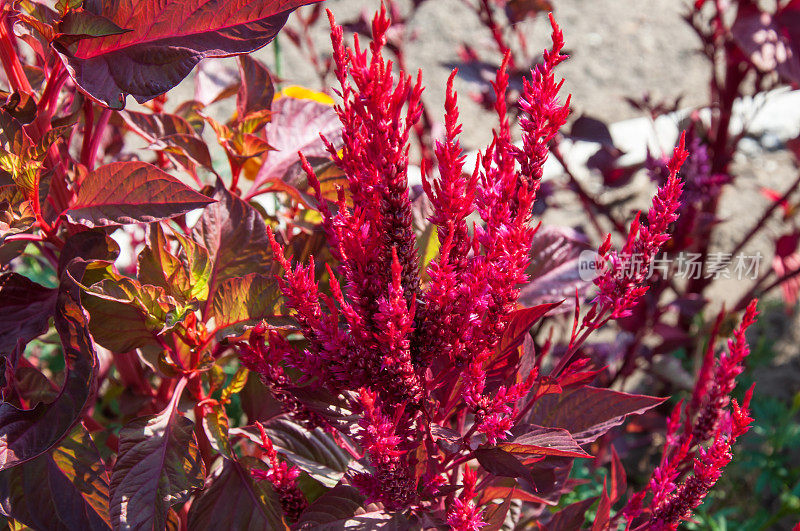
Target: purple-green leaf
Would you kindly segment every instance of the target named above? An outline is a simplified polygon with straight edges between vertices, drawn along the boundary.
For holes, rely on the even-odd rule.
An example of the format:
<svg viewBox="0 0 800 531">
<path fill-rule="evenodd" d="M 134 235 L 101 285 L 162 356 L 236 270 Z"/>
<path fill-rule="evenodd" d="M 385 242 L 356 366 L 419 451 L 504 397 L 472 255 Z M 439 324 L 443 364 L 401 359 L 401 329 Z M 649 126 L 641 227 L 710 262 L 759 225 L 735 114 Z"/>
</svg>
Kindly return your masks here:
<svg viewBox="0 0 800 531">
<path fill-rule="evenodd" d="M 153 165 L 142 162 L 116 162 L 101 167 L 89 174 L 82 184 L 74 204 L 62 214 L 71 222 L 88 226 L 109 226 L 133 223 L 147 223 L 167 219 L 209 205 L 213 200 L 199 193 Z"/>
<path fill-rule="evenodd" d="M 278 299 L 278 289 L 274 280 L 255 273 L 242 277 L 229 278 L 220 284 L 214 294 L 209 316 L 214 317 L 215 328 L 218 339 L 229 336 L 241 334 L 247 325 L 252 325 L 265 319 L 273 325 L 290 324 L 289 320 L 276 315 Z"/>
<path fill-rule="evenodd" d="M 55 400 L 50 404 L 41 403 L 29 410 L 21 410 L 6 402 L 0 404 L 0 470 L 4 470 L 35 458 L 49 450 L 67 436 L 79 419 L 93 390 L 97 363 L 93 340 L 87 328 L 87 318 L 84 310 L 63 290 L 58 296 L 54 321 L 56 329 L 61 338 L 67 368 L 65 383 Z"/>
<path fill-rule="evenodd" d="M 148 244 L 138 255 L 138 278 L 141 283 L 164 288 L 169 295 L 182 302 L 195 300 L 206 301 L 208 294 L 208 284 L 212 269 L 212 265 L 207 250 L 195 241 L 185 237 L 176 232 L 172 236 L 180 245 L 177 254 L 173 254 L 170 250 L 172 246 L 160 224 L 150 224 L 148 238 Z"/>
<path fill-rule="evenodd" d="M 163 529 L 166 525 L 170 506 L 187 500 L 193 491 L 202 488 L 205 476 L 205 470 L 194 434 L 194 423 L 181 415 L 177 408 L 182 388 L 180 384 L 165 410 L 156 415 L 138 418 L 128 424 L 120 431 L 119 454 L 112 473 L 110 507 L 112 523 L 115 529 Z"/>
<path fill-rule="evenodd" d="M 246 531 L 271 530 L 279 531 L 289 529 L 283 517 L 278 498 L 267 482 L 257 482 L 252 478 L 248 469 L 242 465 L 257 466 L 261 462 L 253 458 L 243 458 L 242 463 L 232 460 L 224 459 L 221 467 L 209 485 L 193 502 L 188 515 L 188 528 L 197 531 L 214 531 L 222 529 L 233 529 Z"/>
<path fill-rule="evenodd" d="M 252 52 L 270 42 L 285 23 L 289 14 L 299 6 L 312 3 L 316 0 L 242 0 L 236 1 L 214 0 L 144 0 L 124 3 L 105 0 L 92 3 L 96 14 L 104 17 L 121 28 L 132 30 L 124 34 L 85 39 L 72 46 L 55 45 L 73 80 L 83 91 L 110 108 L 122 109 L 129 94 L 142 103 L 168 91 L 185 78 L 198 62 L 205 57 L 220 57 Z"/>
<path fill-rule="evenodd" d="M 63 530 L 110 530 L 110 522 L 108 513 L 109 483 L 105 465 L 87 430 L 82 426 L 77 426 L 61 444 L 51 452 L 21 466 L 0 472 L 0 513 L 34 529 Z"/>
<path fill-rule="evenodd" d="M 61 45 L 66 46 L 83 39 L 110 36 L 123 34 L 132 30 L 127 30 L 119 27 L 106 17 L 94 14 L 83 9 L 72 9 L 65 14 L 58 25 L 58 31 L 57 40 Z"/>
<path fill-rule="evenodd" d="M 217 202 L 207 207 L 195 228 L 193 236 L 196 241 L 201 242 L 208 251 L 213 264 L 209 284 L 209 293 L 205 313 L 209 315 L 212 310 L 215 293 L 222 283 L 234 277 L 244 277 L 252 273 L 267 274 L 272 266 L 272 255 L 264 221 L 258 211 L 228 191 L 222 183 L 218 180 L 213 197 Z"/>
</svg>

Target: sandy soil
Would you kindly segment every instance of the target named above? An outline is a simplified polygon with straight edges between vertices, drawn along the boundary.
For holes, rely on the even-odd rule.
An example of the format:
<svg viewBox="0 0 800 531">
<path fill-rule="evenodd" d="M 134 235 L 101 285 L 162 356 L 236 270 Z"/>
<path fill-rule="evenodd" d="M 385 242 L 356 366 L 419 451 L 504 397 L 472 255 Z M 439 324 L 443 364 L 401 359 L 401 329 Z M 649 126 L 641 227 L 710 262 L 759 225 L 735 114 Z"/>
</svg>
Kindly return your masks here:
<svg viewBox="0 0 800 531">
<path fill-rule="evenodd" d="M 639 115 L 623 99 L 649 92 L 656 98 L 672 100 L 682 95 L 685 106 L 703 103 L 706 92 L 707 76 L 704 59 L 695 53 L 700 42 L 680 17 L 685 10 L 685 2 L 673 0 L 555 0 L 555 15 L 562 28 L 571 58 L 561 67 L 560 72 L 566 80 L 565 89 L 572 93 L 575 115 L 585 113 L 606 121 L 615 121 Z M 483 43 L 489 44 L 490 36 L 461 0 L 428 0 L 418 10 L 408 29 L 415 37 L 407 51 L 409 68 L 422 68 L 426 86 L 425 99 L 437 116 L 441 116 L 445 82 L 453 66 L 458 63 L 457 46 L 466 41 L 480 51 Z M 479 148 L 489 137 L 485 114 L 467 95 L 476 88 L 463 74 L 457 81 L 464 121 L 464 144 L 470 148 Z M 282 71 L 286 81 L 313 86 L 319 83 L 287 42 L 282 48 L 285 66 Z M 373 13 L 380 4 L 379 0 L 327 0 L 326 5 L 340 22 L 350 20 L 363 11 Z M 531 50 L 540 50 L 549 44 L 549 24 L 543 16 L 523 23 Z M 322 51 L 330 48 L 327 34 L 321 30 L 314 38 Z M 257 54 L 269 64 L 275 64 L 271 45 Z M 483 59 L 497 61 L 489 55 Z"/>
</svg>

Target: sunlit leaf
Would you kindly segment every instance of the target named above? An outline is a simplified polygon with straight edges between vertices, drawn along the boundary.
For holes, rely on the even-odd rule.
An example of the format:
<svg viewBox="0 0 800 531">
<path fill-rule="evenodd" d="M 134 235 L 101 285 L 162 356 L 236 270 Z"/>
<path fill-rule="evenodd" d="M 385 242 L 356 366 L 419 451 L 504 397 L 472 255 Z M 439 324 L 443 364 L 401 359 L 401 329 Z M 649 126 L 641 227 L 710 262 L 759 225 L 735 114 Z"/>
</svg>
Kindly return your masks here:
<svg viewBox="0 0 800 531">
<path fill-rule="evenodd" d="M 540 426 L 523 425 L 514 427 L 514 433 L 519 433 L 519 435 L 498 443 L 498 447 L 512 454 L 524 456 L 541 455 L 550 455 L 568 457 L 586 458 L 591 456 L 579 446 L 567 430 L 556 428 L 545 428 Z"/>
<path fill-rule="evenodd" d="M 124 108 L 126 96 L 130 94 L 141 104 L 167 91 L 178 84 L 200 60 L 206 57 L 218 57 L 251 52 L 269 43 L 284 24 L 291 11 L 315 0 L 254 0 L 239 2 L 193 0 L 189 2 L 146 0 L 124 4 L 105 0 L 86 4 L 87 9 L 93 8 L 94 14 L 103 16 L 121 28 L 131 30 L 124 34 L 85 39 L 72 46 L 57 45 L 57 49 L 75 82 L 93 98 L 114 109 Z"/>
<path fill-rule="evenodd" d="M 207 250 L 192 240 L 175 233 L 175 238 L 180 245 L 177 255 L 170 252 L 170 244 L 160 224 L 152 224 L 149 229 L 148 244 L 138 256 L 138 279 L 143 283 L 163 287 L 168 294 L 184 302 L 195 300 L 205 301 L 208 295 L 208 285 L 211 274 L 212 266 Z"/>
<path fill-rule="evenodd" d="M 143 162 L 116 162 L 101 167 L 90 173 L 83 182 L 74 204 L 63 214 L 70 222 L 82 224 L 92 227 L 157 221 L 167 219 L 210 204 L 214 201 L 193 190 L 173 177 L 154 166 Z"/>
<path fill-rule="evenodd" d="M 103 461 L 89 434 L 83 426 L 77 426 L 67 438 L 55 450 L 21 466 L 0 472 L 0 512 L 34 529 L 73 530 L 109 530 L 110 526 L 108 510 L 109 492 L 109 481 Z"/>
<path fill-rule="evenodd" d="M 267 154 L 263 164 L 256 177 L 253 185 L 258 187 L 271 180 L 281 180 L 291 166 L 299 161 L 298 152 L 302 152 L 307 157 L 329 157 L 319 134 L 323 135 L 334 145 L 341 143 L 341 125 L 335 112 L 331 106 L 311 100 L 284 97 L 274 101 L 272 109 L 272 120 L 266 127 L 266 141 L 275 149 Z"/>
<path fill-rule="evenodd" d="M 228 191 L 222 183 L 218 181 L 213 197 L 217 202 L 207 207 L 194 229 L 194 238 L 203 244 L 208 251 L 213 264 L 209 285 L 209 296 L 205 311 L 210 313 L 215 297 L 215 293 L 222 283 L 234 277 L 244 277 L 251 273 L 266 274 L 272 266 L 271 250 L 266 231 L 266 226 L 258 211 Z"/>
<path fill-rule="evenodd" d="M 210 317 L 214 317 L 215 329 L 218 337 L 222 337 L 241 334 L 247 325 L 253 325 L 260 321 L 265 320 L 277 326 L 281 323 L 290 324 L 289 320 L 280 318 L 277 314 L 278 290 L 275 280 L 253 273 L 243 277 L 231 278 L 221 283 L 215 292 L 209 314 Z"/>
</svg>

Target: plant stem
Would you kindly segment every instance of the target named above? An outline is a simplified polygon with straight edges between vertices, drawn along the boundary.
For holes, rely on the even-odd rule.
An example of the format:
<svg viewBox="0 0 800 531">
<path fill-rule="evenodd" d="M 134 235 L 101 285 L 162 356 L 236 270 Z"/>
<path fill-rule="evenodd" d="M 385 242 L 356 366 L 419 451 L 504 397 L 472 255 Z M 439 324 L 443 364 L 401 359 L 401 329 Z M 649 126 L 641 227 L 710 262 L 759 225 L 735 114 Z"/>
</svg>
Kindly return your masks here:
<svg viewBox="0 0 800 531">
<path fill-rule="evenodd" d="M 97 159 L 99 147 L 112 112 L 109 108 L 104 108 L 99 118 L 92 134 L 91 142 L 89 146 L 88 159 L 85 164 L 90 171 L 93 170 Z"/>
<path fill-rule="evenodd" d="M 9 19 L 9 13 L 3 5 L 0 15 L 0 59 L 11 87 L 15 91 L 32 94 L 33 90 L 26 76 L 18 57 L 14 42 L 14 37 Z"/>
</svg>

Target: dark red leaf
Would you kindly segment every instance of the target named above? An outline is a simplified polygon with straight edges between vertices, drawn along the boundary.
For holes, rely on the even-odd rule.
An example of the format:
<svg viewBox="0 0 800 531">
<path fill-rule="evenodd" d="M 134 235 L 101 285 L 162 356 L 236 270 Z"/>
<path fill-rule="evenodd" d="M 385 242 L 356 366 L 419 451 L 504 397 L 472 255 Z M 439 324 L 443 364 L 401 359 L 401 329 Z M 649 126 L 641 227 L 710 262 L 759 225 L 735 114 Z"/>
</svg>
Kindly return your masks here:
<svg viewBox="0 0 800 531">
<path fill-rule="evenodd" d="M 190 123 L 180 116 L 174 114 L 160 113 L 143 113 L 128 111 L 121 113 L 127 125 L 133 129 L 136 133 L 142 136 L 151 142 L 164 137 L 177 134 L 194 134 L 195 132 Z"/>
<path fill-rule="evenodd" d="M 20 353 L 25 344 L 47 331 L 49 319 L 54 313 L 58 290 L 46 288 L 17 273 L 5 273 L 0 276 L 0 355 L 8 356 L 20 345 Z"/>
<path fill-rule="evenodd" d="M 621 462 L 618 454 L 615 448 L 612 446 L 611 478 L 610 491 L 611 502 L 614 503 L 620 499 L 625 495 L 627 487 L 627 481 L 625 469 Z"/>
<path fill-rule="evenodd" d="M 108 501 L 109 481 L 103 461 L 89 434 L 83 426 L 77 426 L 58 448 L 21 466 L 0 472 L 0 513 L 34 529 L 61 530 L 109 530 Z"/>
<path fill-rule="evenodd" d="M 498 476 L 517 478 L 523 478 L 529 481 L 533 482 L 529 469 L 518 459 L 512 454 L 499 448 L 480 448 L 474 454 L 476 458 L 483 468 L 489 472 Z"/>
<path fill-rule="evenodd" d="M 101 167 L 89 174 L 82 184 L 74 205 L 62 214 L 73 223 L 83 224 L 90 227 L 152 222 L 167 219 L 207 205 L 214 201 L 193 190 L 178 180 L 154 166 L 143 162 L 116 162 Z"/>
<path fill-rule="evenodd" d="M 157 415 L 138 418 L 128 424 L 120 431 L 118 457 L 112 472 L 110 510 L 114 528 L 133 529 L 163 529 L 166 525 L 170 506 L 185 501 L 195 490 L 203 487 L 205 476 L 205 470 L 194 434 L 194 423 L 180 414 L 177 407 L 182 388 L 178 387 L 166 409 Z"/>
<path fill-rule="evenodd" d="M 498 346 L 498 351 L 502 354 L 517 348 L 522 344 L 525 337 L 532 326 L 547 314 L 559 306 L 561 301 L 546 304 L 542 304 L 534 307 L 520 309 L 512 312 L 509 322 Z"/>
<path fill-rule="evenodd" d="M 200 531 L 214 531 L 222 529 L 261 530 L 289 530 L 284 520 L 278 499 L 268 482 L 256 482 L 251 476 L 249 470 L 242 465 L 261 463 L 253 458 L 244 458 L 242 463 L 224 458 L 222 466 L 207 488 L 193 501 L 188 516 L 188 529 Z"/>
<path fill-rule="evenodd" d="M 80 232 L 69 237 L 66 241 L 64 246 L 60 252 L 58 270 L 58 275 L 61 279 L 64 273 L 73 260 L 78 259 L 85 261 L 95 260 L 114 261 L 119 255 L 119 246 L 115 240 L 110 237 L 104 229 L 95 229 L 81 232 Z"/>
<path fill-rule="evenodd" d="M 499 443 L 499 447 L 509 453 L 528 456 L 535 455 L 548 455 L 568 457 L 587 458 L 591 457 L 575 441 L 567 430 L 558 428 L 545 428 L 540 426 L 522 425 L 514 428 L 514 432 L 522 434 L 507 441 Z"/>
<path fill-rule="evenodd" d="M 221 284 L 230 278 L 243 277 L 252 273 L 264 274 L 270 271 L 272 264 L 271 250 L 266 231 L 266 226 L 258 211 L 228 191 L 222 182 L 218 180 L 213 197 L 219 201 L 207 207 L 194 230 L 194 237 L 196 241 L 203 243 L 209 254 L 213 263 L 213 267 L 209 283 L 209 292 L 206 312 L 211 311 L 215 293 Z"/>
<path fill-rule="evenodd" d="M 611 501 L 606 490 L 606 481 L 604 478 L 604 483 L 599 505 L 597 511 L 592 527 L 592 531 L 602 531 L 608 529 L 610 517 Z"/>
<path fill-rule="evenodd" d="M 561 457 L 555 456 L 548 456 L 530 465 L 530 469 L 533 480 L 532 485 L 535 485 L 535 491 L 537 495 L 547 501 L 548 505 L 557 505 L 560 498 L 563 494 L 573 490 L 570 486 L 568 482 L 574 460 L 574 458 Z"/>
<path fill-rule="evenodd" d="M 273 83 L 269 72 L 265 66 L 255 59 L 247 55 L 243 55 L 238 58 L 241 78 L 241 82 L 237 96 L 236 108 L 239 120 L 243 119 L 251 113 L 270 109 L 275 92 Z"/>
<path fill-rule="evenodd" d="M 482 518 L 486 524 L 485 526 L 481 527 L 481 531 L 498 531 L 503 528 L 511 505 L 512 498 L 508 497 L 501 504 L 493 503 L 489 504 L 483 513 Z"/>
<path fill-rule="evenodd" d="M 76 84 L 93 98 L 113 109 L 122 109 L 129 94 L 142 103 L 168 91 L 185 78 L 196 64 L 205 57 L 221 57 L 251 52 L 267 44 L 284 25 L 289 14 L 299 6 L 314 3 L 315 0 L 247 0 L 232 2 L 221 0 L 206 1 L 158 0 L 145 0 L 122 4 L 109 0 L 103 0 L 94 14 L 102 16 L 121 28 L 132 30 L 127 33 L 82 40 L 74 46 L 65 46 L 56 42 L 56 48 Z"/>
<path fill-rule="evenodd" d="M 6 402 L 0 404 L 0 470 L 4 470 L 35 458 L 52 448 L 67 435 L 78 421 L 89 397 L 93 391 L 97 361 L 92 338 L 87 330 L 87 316 L 78 304 L 63 290 L 58 296 L 54 321 L 62 343 L 67 369 L 64 385 L 54 402 L 47 404 L 41 403 L 29 410 L 21 410 Z"/>
<path fill-rule="evenodd" d="M 510 22 L 515 23 L 519 22 L 530 16 L 533 16 L 542 11 L 547 12 L 553 11 L 552 3 L 548 0 L 508 0 L 506 4 L 506 13 Z"/>
<path fill-rule="evenodd" d="M 406 517 L 399 513 L 389 513 L 383 510 L 369 510 L 364 507 L 365 499 L 358 490 L 350 486 L 338 485 L 313 501 L 300 517 L 298 527 L 302 529 L 336 530 L 343 529 L 358 531 L 407 531 L 419 528 L 412 525 Z"/>
<path fill-rule="evenodd" d="M 478 504 L 481 505 L 495 499 L 505 499 L 510 498 L 532 503 L 540 503 L 549 504 L 549 502 L 524 490 L 518 483 L 516 479 L 508 478 L 496 478 L 491 485 L 482 490 Z"/>
<path fill-rule="evenodd" d="M 552 518 L 546 527 L 547 531 L 576 531 L 582 529 L 584 524 L 586 511 L 597 501 L 598 497 L 593 497 L 581 501 L 570 504 L 560 511 L 554 514 Z"/>
<path fill-rule="evenodd" d="M 163 152 L 167 154 L 178 165 L 185 168 L 193 169 L 196 164 L 212 172 L 214 171 L 211 156 L 206 143 L 200 138 L 191 134 L 175 134 L 162 137 L 153 142 L 149 147 L 150 149 Z"/>
<path fill-rule="evenodd" d="M 621 424 L 627 414 L 640 414 L 662 403 L 666 399 L 642 395 L 629 394 L 611 390 L 586 386 L 573 389 L 567 389 L 559 394 L 549 394 L 541 397 L 535 402 L 528 419 L 530 423 L 548 427 L 561 428 L 568 430 L 579 445 L 592 442 L 612 428 Z"/>
<path fill-rule="evenodd" d="M 310 431 L 305 429 L 301 426 L 285 419 L 278 419 L 269 423 L 266 428 L 267 433 L 278 451 L 299 468 L 328 487 L 334 487 L 344 475 L 351 460 L 350 455 L 337 443 L 335 439 L 319 428 Z"/>
<path fill-rule="evenodd" d="M 577 140 L 581 140 L 596 143 L 602 144 L 606 146 L 613 147 L 614 143 L 608 126 L 602 121 L 587 115 L 582 115 L 573 122 L 570 131 L 570 136 Z"/>
<path fill-rule="evenodd" d="M 366 499 L 355 487 L 338 484 L 308 506 L 301 516 L 298 523 L 299 526 L 332 526 L 338 523 L 342 524 L 355 516 L 365 503 Z"/>
</svg>

